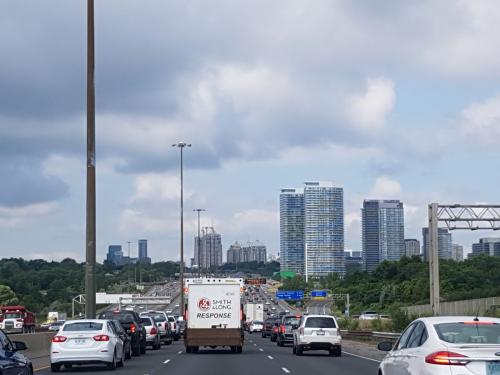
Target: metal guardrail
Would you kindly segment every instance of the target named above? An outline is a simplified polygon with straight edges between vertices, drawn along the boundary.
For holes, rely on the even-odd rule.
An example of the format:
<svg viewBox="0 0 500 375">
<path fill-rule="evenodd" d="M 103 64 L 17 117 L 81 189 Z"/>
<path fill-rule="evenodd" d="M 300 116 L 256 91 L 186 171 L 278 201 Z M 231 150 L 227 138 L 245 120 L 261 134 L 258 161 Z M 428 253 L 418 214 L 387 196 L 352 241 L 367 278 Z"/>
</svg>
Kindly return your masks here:
<svg viewBox="0 0 500 375">
<path fill-rule="evenodd" d="M 392 341 L 396 341 L 399 337 L 400 333 L 381 332 L 371 331 L 357 331 L 341 330 L 342 336 L 346 338 L 360 338 L 365 339 L 369 338 L 376 339 L 383 339 Z"/>
</svg>

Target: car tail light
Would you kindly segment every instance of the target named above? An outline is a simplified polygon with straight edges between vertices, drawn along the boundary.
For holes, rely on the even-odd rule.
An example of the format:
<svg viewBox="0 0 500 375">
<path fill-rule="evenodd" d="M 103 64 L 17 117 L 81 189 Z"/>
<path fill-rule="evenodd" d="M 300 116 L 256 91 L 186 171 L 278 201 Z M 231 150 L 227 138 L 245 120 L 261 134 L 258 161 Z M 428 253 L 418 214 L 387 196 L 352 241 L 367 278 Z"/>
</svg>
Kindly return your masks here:
<svg viewBox="0 0 500 375">
<path fill-rule="evenodd" d="M 136 332 L 136 328 L 135 324 L 131 324 L 130 329 L 131 332 L 134 333 Z"/>
<path fill-rule="evenodd" d="M 52 342 L 54 343 L 58 343 L 65 342 L 67 339 L 67 337 L 63 336 L 55 336 L 52 338 Z"/>
<path fill-rule="evenodd" d="M 273 327 L 273 331 L 274 333 L 278 333 L 278 327 Z"/>
<path fill-rule="evenodd" d="M 152 327 L 150 333 L 151 335 L 155 335 L 157 334 L 157 330 L 154 326 L 153 329 Z"/>
<path fill-rule="evenodd" d="M 286 331 L 286 327 L 283 325 L 280 326 L 280 331 L 281 333 L 285 333 Z"/>
<path fill-rule="evenodd" d="M 341 335 L 340 334 L 340 328 L 337 328 L 336 331 L 337 336 Z"/>
<path fill-rule="evenodd" d="M 431 354 L 426 357 L 425 360 L 426 363 L 440 365 L 449 365 L 464 366 L 469 362 L 467 360 L 462 358 L 468 358 L 461 354 L 453 352 L 445 351 L 440 351 Z"/>
<path fill-rule="evenodd" d="M 107 335 L 98 335 L 93 337 L 94 340 L 100 342 L 106 342 L 110 340 L 109 336 Z"/>
</svg>

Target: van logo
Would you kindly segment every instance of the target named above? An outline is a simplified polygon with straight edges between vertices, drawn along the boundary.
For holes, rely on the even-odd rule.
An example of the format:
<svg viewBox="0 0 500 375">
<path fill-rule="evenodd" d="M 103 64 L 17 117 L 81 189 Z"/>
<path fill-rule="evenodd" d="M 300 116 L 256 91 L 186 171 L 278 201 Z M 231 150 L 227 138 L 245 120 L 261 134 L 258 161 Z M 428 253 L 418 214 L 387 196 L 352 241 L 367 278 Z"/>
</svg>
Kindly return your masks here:
<svg viewBox="0 0 500 375">
<path fill-rule="evenodd" d="M 495 355 L 496 356 L 500 356 L 500 352 L 496 352 Z"/>
<path fill-rule="evenodd" d="M 201 298 L 198 302 L 198 308 L 203 311 L 206 311 L 210 309 L 210 304 L 211 306 L 210 300 L 206 298 Z"/>
</svg>

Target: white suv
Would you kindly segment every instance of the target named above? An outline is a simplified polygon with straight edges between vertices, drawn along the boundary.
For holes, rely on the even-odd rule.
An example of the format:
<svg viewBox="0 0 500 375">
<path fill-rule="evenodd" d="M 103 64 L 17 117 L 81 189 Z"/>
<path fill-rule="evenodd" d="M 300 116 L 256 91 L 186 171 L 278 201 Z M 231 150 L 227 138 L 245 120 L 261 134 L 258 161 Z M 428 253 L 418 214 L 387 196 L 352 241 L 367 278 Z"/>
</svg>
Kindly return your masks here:
<svg viewBox="0 0 500 375">
<path fill-rule="evenodd" d="M 326 315 L 308 315 L 303 316 L 298 326 L 294 326 L 293 337 L 293 353 L 299 356 L 306 350 L 325 350 L 329 351 L 330 355 L 337 356 L 341 356 L 341 341 L 340 330 L 334 316 Z"/>
</svg>

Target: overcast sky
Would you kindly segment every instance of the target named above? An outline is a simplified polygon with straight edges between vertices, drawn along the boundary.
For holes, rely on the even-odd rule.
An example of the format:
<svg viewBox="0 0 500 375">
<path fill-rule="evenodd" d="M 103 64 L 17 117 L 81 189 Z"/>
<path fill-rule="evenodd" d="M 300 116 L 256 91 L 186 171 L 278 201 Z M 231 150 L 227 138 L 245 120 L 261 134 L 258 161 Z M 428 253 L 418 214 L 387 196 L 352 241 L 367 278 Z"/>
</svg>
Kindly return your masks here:
<svg viewBox="0 0 500 375">
<path fill-rule="evenodd" d="M 109 244 L 126 244 L 130 239 L 135 254 L 139 237 L 149 239 L 149 252 L 154 261 L 179 258 L 179 152 L 170 145 L 182 140 L 193 144 L 185 153 L 185 209 L 187 254 L 191 257 L 196 224 L 193 208 L 203 207 L 202 226 L 213 225 L 222 235 L 224 251 L 234 241 L 262 240 L 275 255 L 279 247 L 279 188 L 301 186 L 305 180 L 327 180 L 345 188 L 346 249 L 360 250 L 360 210 L 363 199 L 400 199 L 405 203 L 406 238 L 420 238 L 429 203 L 500 203 L 499 143 L 500 133 L 500 4 L 497 0 L 385 1 L 286 0 L 216 1 L 96 0 L 97 256 L 102 261 Z M 86 0 L 0 0 L 0 256 L 57 259 L 68 256 L 83 260 L 85 240 L 85 180 Z M 479 236 L 493 236 L 493 232 L 454 233 L 454 241 L 469 247 Z"/>
</svg>

